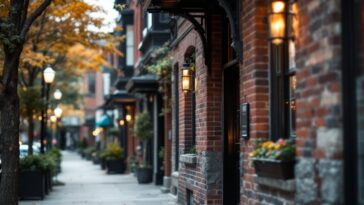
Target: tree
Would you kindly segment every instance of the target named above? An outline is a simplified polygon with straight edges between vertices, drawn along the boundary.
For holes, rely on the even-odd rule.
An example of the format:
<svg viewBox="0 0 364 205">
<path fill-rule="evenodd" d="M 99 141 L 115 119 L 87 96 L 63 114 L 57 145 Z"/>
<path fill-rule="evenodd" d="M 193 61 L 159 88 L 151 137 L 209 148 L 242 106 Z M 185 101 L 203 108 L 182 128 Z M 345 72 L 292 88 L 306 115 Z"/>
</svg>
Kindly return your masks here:
<svg viewBox="0 0 364 205">
<path fill-rule="evenodd" d="M 134 132 L 136 137 L 143 142 L 143 161 L 144 165 L 142 166 L 146 167 L 150 166 L 149 162 L 147 159 L 147 148 L 148 140 L 150 140 L 153 136 L 153 126 L 151 120 L 150 114 L 146 111 L 145 111 L 141 113 L 140 112 L 136 119 Z"/>
<path fill-rule="evenodd" d="M 2 174 L 0 184 L 0 204 L 13 205 L 18 204 L 18 181 L 19 147 L 19 100 L 17 91 L 20 56 L 22 52 L 30 27 L 34 22 L 44 11 L 50 4 L 52 0 L 47 0 L 37 1 L 38 5 L 28 15 L 29 0 L 4 0 L 0 6 L 0 41 L 2 45 L 4 54 L 3 67 L 0 73 L 0 142 L 2 165 Z"/>
<path fill-rule="evenodd" d="M 98 70 L 102 64 L 108 66 L 103 57 L 103 52 L 113 52 L 122 55 L 114 45 L 122 39 L 102 31 L 98 31 L 88 28 L 97 28 L 101 26 L 103 19 L 92 17 L 92 13 L 100 10 L 100 8 L 89 4 L 81 0 L 53 0 L 52 4 L 33 24 L 29 31 L 27 39 L 24 46 L 24 50 L 21 56 L 19 81 L 22 88 L 26 90 L 40 84 L 41 78 L 40 74 L 42 70 L 46 65 L 50 65 L 59 72 L 63 69 L 73 69 L 77 70 L 74 74 L 79 74 L 84 70 Z M 28 154 L 32 155 L 33 129 L 34 125 L 31 113 L 33 112 L 28 109 L 27 115 L 23 116 L 28 122 L 29 126 L 28 133 L 29 145 Z M 35 7 L 37 3 L 33 3 L 29 7 Z"/>
</svg>

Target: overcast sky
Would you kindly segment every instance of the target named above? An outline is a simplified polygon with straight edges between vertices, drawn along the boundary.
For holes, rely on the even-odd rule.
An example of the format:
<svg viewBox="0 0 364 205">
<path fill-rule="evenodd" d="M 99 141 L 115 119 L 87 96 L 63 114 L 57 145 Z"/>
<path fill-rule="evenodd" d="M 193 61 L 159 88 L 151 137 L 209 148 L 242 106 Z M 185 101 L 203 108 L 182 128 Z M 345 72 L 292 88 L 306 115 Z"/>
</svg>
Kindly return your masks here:
<svg viewBox="0 0 364 205">
<path fill-rule="evenodd" d="M 115 19 L 117 18 L 118 14 L 118 12 L 117 11 L 113 9 L 114 4 L 114 0 L 85 0 L 85 2 L 95 5 L 101 6 L 106 12 L 107 13 L 97 13 L 93 15 L 96 17 L 102 17 L 105 19 L 105 23 L 104 23 L 106 26 L 102 28 L 102 31 L 109 32 L 113 31 L 113 29 L 115 26 Z"/>
</svg>

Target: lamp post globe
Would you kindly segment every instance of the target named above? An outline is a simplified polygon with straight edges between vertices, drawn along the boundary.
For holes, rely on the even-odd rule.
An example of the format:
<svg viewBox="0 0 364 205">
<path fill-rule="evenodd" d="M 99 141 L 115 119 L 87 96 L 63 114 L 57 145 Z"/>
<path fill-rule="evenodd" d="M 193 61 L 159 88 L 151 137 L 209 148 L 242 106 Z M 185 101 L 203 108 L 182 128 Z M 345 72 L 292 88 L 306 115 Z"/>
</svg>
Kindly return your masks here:
<svg viewBox="0 0 364 205">
<path fill-rule="evenodd" d="M 62 115 L 63 111 L 60 107 L 56 107 L 58 108 L 55 108 L 54 112 L 55 116 L 59 119 Z"/>
<path fill-rule="evenodd" d="M 51 67 L 47 67 L 43 72 L 43 75 L 45 83 L 49 84 L 53 83 L 55 76 L 55 72 Z"/>
<path fill-rule="evenodd" d="M 60 100 L 62 97 L 62 93 L 58 88 L 54 93 L 54 97 L 56 100 Z"/>
</svg>

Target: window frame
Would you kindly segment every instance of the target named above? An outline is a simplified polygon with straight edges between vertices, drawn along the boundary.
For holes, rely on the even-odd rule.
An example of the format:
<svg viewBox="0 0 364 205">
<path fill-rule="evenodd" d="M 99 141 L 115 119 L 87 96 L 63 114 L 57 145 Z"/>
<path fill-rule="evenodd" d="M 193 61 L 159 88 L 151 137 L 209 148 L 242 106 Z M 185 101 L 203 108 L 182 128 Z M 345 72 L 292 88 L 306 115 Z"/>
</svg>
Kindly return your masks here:
<svg viewBox="0 0 364 205">
<path fill-rule="evenodd" d="M 294 38 L 286 38 L 281 44 L 277 45 L 273 44 L 270 40 L 269 45 L 269 71 L 270 75 L 269 77 L 270 83 L 269 87 L 270 101 L 270 112 L 269 116 L 270 122 L 270 140 L 276 141 L 280 138 L 284 138 L 287 139 L 296 137 L 296 133 L 292 131 L 293 121 L 295 121 L 293 125 L 296 125 L 296 118 L 291 120 L 291 100 L 293 99 L 296 105 L 296 97 L 291 95 L 291 90 L 290 77 L 297 75 L 295 66 L 291 67 L 290 62 L 290 51 L 289 46 L 291 41 L 295 42 Z M 286 17 L 287 27 L 287 33 L 292 29 L 293 25 L 288 25 L 289 22 L 288 11 Z M 291 8 L 292 4 L 296 2 L 287 0 L 288 8 Z"/>
</svg>

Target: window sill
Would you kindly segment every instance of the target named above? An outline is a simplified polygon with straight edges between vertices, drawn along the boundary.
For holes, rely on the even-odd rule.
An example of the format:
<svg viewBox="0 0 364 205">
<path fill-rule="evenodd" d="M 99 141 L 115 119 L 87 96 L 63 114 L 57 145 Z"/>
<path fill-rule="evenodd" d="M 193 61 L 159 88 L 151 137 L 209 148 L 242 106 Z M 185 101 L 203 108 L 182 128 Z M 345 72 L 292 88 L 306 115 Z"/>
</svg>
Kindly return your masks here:
<svg viewBox="0 0 364 205">
<path fill-rule="evenodd" d="M 256 176 L 258 175 L 254 175 L 253 179 L 254 181 L 255 182 L 260 185 L 269 187 L 284 191 L 290 192 L 294 192 L 295 190 L 295 180 L 293 179 L 286 180 L 280 179 L 271 178 Z"/>
<path fill-rule="evenodd" d="M 185 154 L 181 155 L 179 160 L 180 160 L 181 163 L 190 164 L 196 164 L 197 162 L 197 155 L 195 154 Z"/>
</svg>

